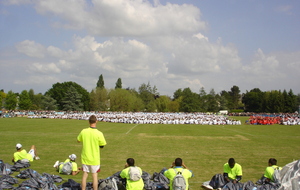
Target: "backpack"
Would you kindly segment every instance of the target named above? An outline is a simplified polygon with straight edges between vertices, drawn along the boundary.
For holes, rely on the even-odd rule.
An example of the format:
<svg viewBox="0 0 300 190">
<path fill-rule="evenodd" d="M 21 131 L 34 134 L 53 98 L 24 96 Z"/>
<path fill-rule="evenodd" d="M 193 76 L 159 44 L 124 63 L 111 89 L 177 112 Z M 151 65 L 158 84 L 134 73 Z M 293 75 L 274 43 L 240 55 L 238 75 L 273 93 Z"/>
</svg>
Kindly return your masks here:
<svg viewBox="0 0 300 190">
<path fill-rule="evenodd" d="M 173 185 L 172 183 L 173 190 L 185 190 L 186 188 L 186 182 L 182 174 L 184 169 L 181 170 L 183 171 L 177 171 L 175 168 L 174 170 L 176 174 L 174 178 L 173 179 Z"/>
<path fill-rule="evenodd" d="M 272 167 L 274 170 L 273 177 L 272 175 L 274 183 L 280 184 L 281 182 L 280 172 L 281 168 L 279 167 L 275 167 L 277 168 Z"/>
<path fill-rule="evenodd" d="M 98 180 L 98 189 L 101 190 L 118 190 L 118 185 L 117 187 L 116 179 L 114 178 L 109 178 L 102 180 Z"/>
<path fill-rule="evenodd" d="M 65 162 L 67 163 L 63 163 L 63 166 L 61 170 L 61 174 L 63 174 L 70 175 L 72 172 L 72 163 L 70 162 Z"/>
<path fill-rule="evenodd" d="M 129 169 L 129 177 L 131 181 L 137 181 L 141 179 L 141 174 L 139 169 L 137 169 L 139 168 L 135 166 L 131 166 Z"/>
</svg>

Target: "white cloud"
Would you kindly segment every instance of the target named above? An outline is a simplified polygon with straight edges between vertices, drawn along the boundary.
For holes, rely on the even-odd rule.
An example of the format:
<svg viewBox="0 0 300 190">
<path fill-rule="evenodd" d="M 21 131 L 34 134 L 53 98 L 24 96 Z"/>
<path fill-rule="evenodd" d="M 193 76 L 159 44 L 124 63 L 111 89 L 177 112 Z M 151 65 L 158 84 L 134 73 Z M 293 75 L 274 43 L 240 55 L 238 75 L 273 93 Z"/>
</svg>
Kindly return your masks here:
<svg viewBox="0 0 300 190">
<path fill-rule="evenodd" d="M 42 64 L 40 63 L 34 63 L 29 67 L 27 68 L 27 72 L 36 74 L 37 73 L 47 74 L 50 75 L 54 73 L 60 73 L 61 71 L 56 65 L 55 63 Z"/>
<path fill-rule="evenodd" d="M 40 44 L 33 41 L 27 40 L 21 42 L 16 45 L 16 49 L 21 53 L 23 53 L 31 57 L 43 58 L 44 56 L 45 50 L 44 46 Z"/>
<path fill-rule="evenodd" d="M 200 20 L 201 12 L 196 6 L 184 4 L 180 5 L 167 3 L 166 5 L 157 4 L 154 6 L 148 1 L 134 0 L 128 1 L 130 0 L 96 0 L 92 1 L 92 5 L 88 5 L 84 0 L 75 1 L 69 0 L 52 0 L 50 1 L 37 1 L 36 8 L 38 13 L 47 15 L 48 14 L 56 16 L 62 19 L 61 21 L 57 21 L 56 26 L 62 26 L 66 28 L 71 28 L 75 30 L 84 29 L 88 31 L 91 35 L 130 36 L 165 35 L 168 35 L 176 33 L 194 33 L 200 30 L 206 30 L 206 23 Z"/>
</svg>

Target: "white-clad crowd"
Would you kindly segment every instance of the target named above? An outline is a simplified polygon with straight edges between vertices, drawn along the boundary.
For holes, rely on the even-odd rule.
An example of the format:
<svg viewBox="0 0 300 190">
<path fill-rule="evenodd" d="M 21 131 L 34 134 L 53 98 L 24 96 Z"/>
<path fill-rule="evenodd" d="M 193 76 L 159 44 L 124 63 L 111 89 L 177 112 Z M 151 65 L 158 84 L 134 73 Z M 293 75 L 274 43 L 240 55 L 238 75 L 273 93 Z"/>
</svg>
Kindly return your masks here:
<svg viewBox="0 0 300 190">
<path fill-rule="evenodd" d="M 241 125 L 241 121 L 237 120 L 231 119 L 223 115 L 219 115 L 202 113 L 196 112 L 198 113 L 173 113 L 151 112 L 152 113 L 144 112 L 78 112 L 74 113 L 74 112 L 70 113 L 60 112 L 51 112 L 49 113 L 44 113 L 36 114 L 28 116 L 28 118 L 39 118 L 62 119 L 69 119 L 88 120 L 89 116 L 93 114 L 97 117 L 98 121 L 118 123 L 141 124 L 189 124 L 212 125 Z"/>
</svg>

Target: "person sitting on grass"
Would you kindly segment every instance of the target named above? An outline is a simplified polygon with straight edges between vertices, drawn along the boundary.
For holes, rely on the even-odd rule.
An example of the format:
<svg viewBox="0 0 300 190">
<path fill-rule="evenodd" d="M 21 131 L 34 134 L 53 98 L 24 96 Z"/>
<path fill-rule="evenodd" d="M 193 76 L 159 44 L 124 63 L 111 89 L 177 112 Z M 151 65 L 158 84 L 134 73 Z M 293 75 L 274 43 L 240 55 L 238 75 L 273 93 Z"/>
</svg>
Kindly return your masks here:
<svg viewBox="0 0 300 190">
<path fill-rule="evenodd" d="M 274 182 L 274 178 L 273 175 L 275 171 L 275 169 L 277 169 L 281 170 L 282 168 L 278 166 L 277 165 L 277 160 L 274 158 L 270 158 L 268 162 L 268 166 L 265 170 L 265 172 L 263 176 L 264 178 L 264 182 L 268 183 L 270 182 Z"/>
<path fill-rule="evenodd" d="M 126 190 L 143 190 L 144 188 L 144 184 L 143 180 L 141 176 L 142 176 L 142 170 L 140 167 L 136 166 L 135 165 L 135 160 L 132 158 L 128 158 L 126 161 L 125 168 L 121 171 L 120 176 L 122 178 L 126 179 Z M 131 173 L 136 176 L 132 176 L 130 175 Z M 133 171 L 134 171 L 136 172 L 134 173 Z M 132 178 L 135 177 L 137 178 Z M 132 169 L 136 169 L 134 170 Z"/>
<path fill-rule="evenodd" d="M 32 145 L 29 152 L 28 151 L 28 154 L 26 150 L 22 148 L 22 144 L 18 143 L 17 145 L 16 143 L 16 150 L 18 150 L 14 153 L 12 161 L 13 162 L 15 163 L 20 160 L 24 160 L 24 159 L 29 161 L 32 162 L 35 158 L 35 160 L 39 160 L 40 159 L 37 155 L 37 153 L 35 145 Z"/>
<path fill-rule="evenodd" d="M 76 161 L 75 163 L 76 158 L 77 158 L 75 154 L 73 154 L 69 155 L 69 158 L 68 158 L 63 162 L 56 161 L 54 165 L 52 166 L 57 169 L 57 171 L 61 174 L 68 174 L 63 172 L 63 168 L 64 164 L 70 162 L 72 165 L 72 171 L 70 171 L 70 175 L 76 175 L 80 172 L 81 168 L 80 167 L 78 168 Z"/>
</svg>

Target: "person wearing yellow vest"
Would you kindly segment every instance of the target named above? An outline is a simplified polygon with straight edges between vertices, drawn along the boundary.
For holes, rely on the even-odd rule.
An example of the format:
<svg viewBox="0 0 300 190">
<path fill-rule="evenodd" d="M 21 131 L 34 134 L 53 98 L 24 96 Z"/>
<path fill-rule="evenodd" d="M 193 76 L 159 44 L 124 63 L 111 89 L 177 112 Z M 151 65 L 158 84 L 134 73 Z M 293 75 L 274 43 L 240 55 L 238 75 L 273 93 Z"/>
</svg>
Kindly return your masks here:
<svg viewBox="0 0 300 190">
<path fill-rule="evenodd" d="M 128 158 L 126 161 L 125 168 L 121 171 L 120 176 L 121 178 L 125 178 L 126 180 L 126 190 L 143 190 L 144 186 L 144 183 L 142 177 L 141 179 L 142 173 L 142 169 L 139 167 L 135 166 L 135 160 L 132 158 Z M 140 179 L 133 181 L 130 177 L 130 168 L 132 167 L 136 167 L 140 173 Z"/>
<path fill-rule="evenodd" d="M 97 119 L 95 115 L 91 115 L 89 118 L 89 123 L 90 127 L 88 128 L 83 129 L 77 137 L 77 139 L 78 143 L 82 142 L 82 147 L 81 158 L 83 174 L 81 184 L 82 190 L 85 190 L 86 188 L 88 173 L 92 173 L 93 190 L 97 190 L 98 188 L 98 173 L 100 170 L 100 149 L 105 147 L 104 146 L 106 145 L 106 141 L 104 137 L 103 133 L 96 128 L 97 123 Z"/>
<path fill-rule="evenodd" d="M 81 168 L 77 166 L 76 160 L 77 156 L 74 154 L 69 155 L 69 158 L 68 158 L 63 162 L 56 161 L 54 165 L 53 164 L 54 169 L 55 167 L 59 173 L 63 174 L 62 170 L 65 163 L 70 162 L 72 165 L 72 173 L 71 171 L 70 175 L 76 175 L 80 172 Z"/>
<path fill-rule="evenodd" d="M 225 181 L 226 182 L 230 182 L 230 181 L 235 184 L 235 183 L 239 182 L 242 178 L 242 166 L 240 164 L 236 163 L 234 158 L 230 158 L 228 161 L 228 163 L 225 163 L 223 167 L 223 174 Z"/>
<path fill-rule="evenodd" d="M 181 172 L 184 179 L 185 179 L 186 189 L 184 190 L 188 190 L 189 186 L 188 179 L 192 177 L 193 177 L 193 175 L 192 171 L 188 169 L 181 158 L 176 158 L 175 160 L 170 167 L 170 168 L 164 171 L 164 176 L 166 176 L 170 181 L 169 185 L 170 189 L 171 190 L 173 190 L 173 180 L 175 176 L 176 176 L 178 172 Z"/>
<path fill-rule="evenodd" d="M 282 168 L 278 166 L 277 165 L 277 160 L 274 158 L 270 158 L 268 162 L 268 167 L 266 167 L 264 175 L 265 180 L 264 178 L 265 183 L 266 182 L 274 182 L 273 176 L 275 169 L 277 169 L 281 170 Z"/>
<path fill-rule="evenodd" d="M 18 150 L 14 153 L 12 161 L 15 163 L 20 160 L 26 159 L 31 162 L 35 159 L 36 160 L 40 159 L 37 155 L 37 153 L 35 145 L 32 145 L 29 152 L 28 152 L 24 149 L 22 148 L 22 144 L 18 143 L 17 145 L 16 143 L 16 150 Z"/>
</svg>

